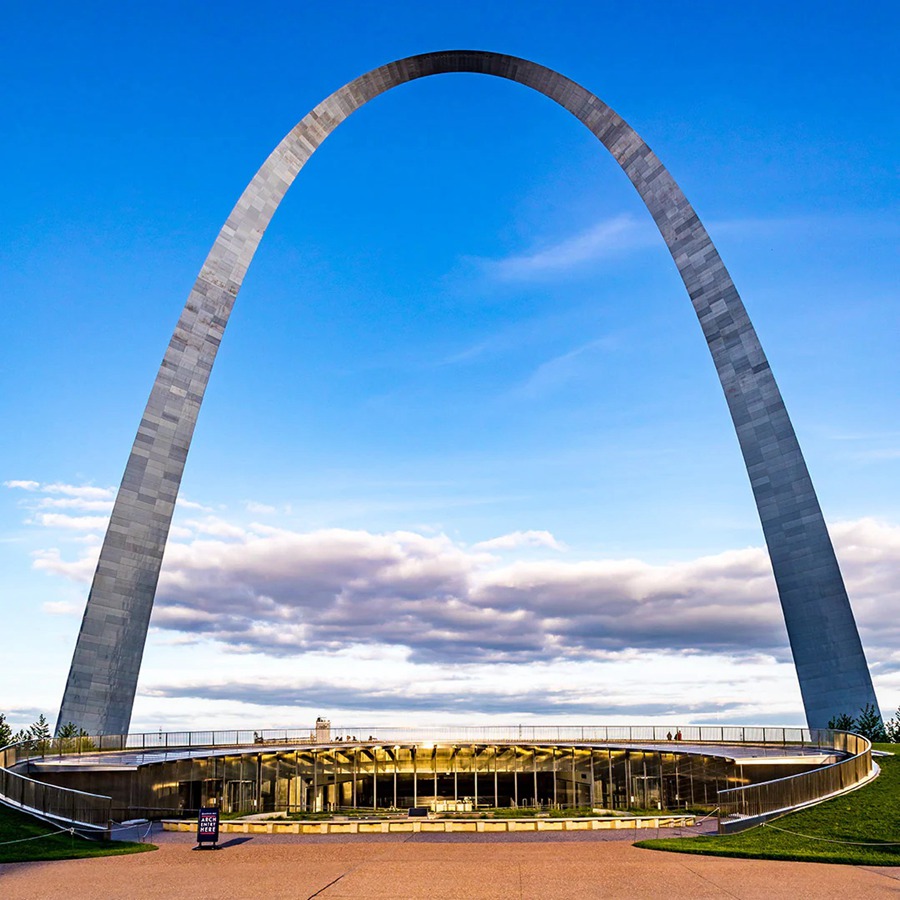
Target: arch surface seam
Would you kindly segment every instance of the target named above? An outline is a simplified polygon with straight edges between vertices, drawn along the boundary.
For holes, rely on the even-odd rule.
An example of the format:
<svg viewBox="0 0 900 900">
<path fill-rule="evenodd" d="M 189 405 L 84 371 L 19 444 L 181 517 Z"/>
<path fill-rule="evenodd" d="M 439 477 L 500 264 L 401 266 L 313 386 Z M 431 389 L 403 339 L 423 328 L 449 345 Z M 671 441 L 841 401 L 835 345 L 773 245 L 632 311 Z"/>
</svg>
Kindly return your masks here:
<svg viewBox="0 0 900 900">
<path fill-rule="evenodd" d="M 161 564 L 189 447 L 209 376 L 230 312 L 254 253 L 273 214 L 302 167 L 328 135 L 354 111 L 386 90 L 419 78 L 453 72 L 480 73 L 515 81 L 549 97 L 580 120 L 611 153 L 641 196 L 672 255 L 698 317 L 724 391 L 752 487 L 776 581 L 809 726 L 824 727 L 832 716 L 877 703 L 854 617 L 814 488 L 779 390 L 740 297 L 709 236 L 677 184 L 650 148 L 620 116 L 593 94 L 559 73 L 524 59 L 483 51 L 442 51 L 398 60 L 363 74 L 326 98 L 296 125 L 271 153 L 241 196 L 214 243 L 189 296 L 166 351 L 137 432 L 105 536 L 71 664 L 57 726 L 72 722 L 92 733 L 127 733 Z"/>
</svg>

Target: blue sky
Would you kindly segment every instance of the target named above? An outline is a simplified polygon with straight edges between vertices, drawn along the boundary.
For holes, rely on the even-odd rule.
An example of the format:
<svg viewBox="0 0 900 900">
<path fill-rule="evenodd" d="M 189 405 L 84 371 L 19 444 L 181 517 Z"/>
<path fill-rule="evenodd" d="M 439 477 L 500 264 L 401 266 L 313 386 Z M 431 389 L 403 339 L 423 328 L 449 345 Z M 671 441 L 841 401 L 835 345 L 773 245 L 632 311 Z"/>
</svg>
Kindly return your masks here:
<svg viewBox="0 0 900 900">
<path fill-rule="evenodd" d="M 543 96 L 498 80 L 459 74 L 403 86 L 368 104 L 331 136 L 298 177 L 261 244 L 222 345 L 191 451 L 141 681 L 134 725 L 148 728 L 252 720 L 262 726 L 309 721 L 321 712 L 347 724 L 484 717 L 619 721 L 650 717 L 791 723 L 803 718 L 752 498 L 714 369 L 675 267 L 627 179 L 587 131 Z M 104 521 L 159 360 L 198 269 L 234 201 L 273 146 L 320 99 L 360 73 L 399 56 L 451 47 L 492 49 L 534 59 L 584 84 L 624 116 L 658 154 L 699 212 L 742 294 L 784 393 L 836 541 L 884 709 L 900 705 L 900 632 L 896 628 L 900 556 L 900 428 L 898 424 L 897 14 L 894 4 L 690 5 L 333 4 L 314 9 L 261 4 L 158 4 L 142 9 L 92 3 L 6 10 L 0 65 L 4 214 L 0 222 L 0 284 L 5 302 L 0 479 L 0 601 L 9 664 L 0 675 L 0 708 L 22 723 L 57 708 Z"/>
</svg>

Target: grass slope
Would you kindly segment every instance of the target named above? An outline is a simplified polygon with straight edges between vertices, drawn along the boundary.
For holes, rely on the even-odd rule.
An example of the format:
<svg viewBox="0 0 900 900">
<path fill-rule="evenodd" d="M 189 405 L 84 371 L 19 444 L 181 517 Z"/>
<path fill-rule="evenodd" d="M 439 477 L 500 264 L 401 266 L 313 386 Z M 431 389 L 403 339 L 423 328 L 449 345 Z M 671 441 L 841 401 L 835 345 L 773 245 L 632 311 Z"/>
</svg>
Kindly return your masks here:
<svg viewBox="0 0 900 900">
<path fill-rule="evenodd" d="M 900 744 L 877 744 L 875 748 L 897 753 L 897 757 L 879 757 L 877 761 L 882 774 L 869 785 L 847 795 L 780 818 L 770 823 L 739 834 L 708 837 L 656 839 L 638 842 L 636 846 L 649 849 L 721 856 L 852 864 L 900 866 Z M 895 846 L 860 846 L 853 844 L 829 843 L 825 840 L 873 844 L 894 842 Z M 798 837 L 775 829 L 789 830 L 810 837 Z"/>
<path fill-rule="evenodd" d="M 36 819 L 0 805 L 0 863 L 73 859 L 78 858 L 127 854 L 156 849 L 155 845 L 120 841 L 94 841 L 67 834 L 53 834 L 55 828 Z M 51 835 L 34 840 L 21 841 L 24 838 L 36 838 L 41 835 Z M 6 843 L 11 841 L 19 843 Z"/>
</svg>

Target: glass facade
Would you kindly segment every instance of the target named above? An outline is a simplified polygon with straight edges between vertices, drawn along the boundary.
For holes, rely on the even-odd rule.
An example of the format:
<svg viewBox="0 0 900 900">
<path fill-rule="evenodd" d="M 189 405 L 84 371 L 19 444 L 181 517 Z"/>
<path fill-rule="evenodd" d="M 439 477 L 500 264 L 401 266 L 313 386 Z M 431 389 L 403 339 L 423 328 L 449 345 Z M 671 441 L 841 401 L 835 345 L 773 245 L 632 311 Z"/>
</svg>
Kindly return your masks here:
<svg viewBox="0 0 900 900">
<path fill-rule="evenodd" d="M 346 742 L 273 748 L 197 749 L 173 759 L 157 759 L 139 764 L 111 781 L 108 773 L 72 772 L 47 776 L 47 780 L 82 789 L 101 780 L 106 792 L 113 792 L 113 808 L 121 814 L 169 815 L 194 813 L 201 806 L 218 805 L 224 813 L 320 813 L 347 810 L 390 811 L 422 806 L 438 813 L 469 813 L 493 809 L 544 809 L 671 810 L 716 806 L 718 791 L 771 777 L 771 767 L 755 768 L 750 778 L 729 758 L 669 746 L 659 749 L 560 744 L 436 742 L 396 744 Z M 780 765 L 779 776 L 806 769 L 802 764 L 789 770 Z"/>
</svg>

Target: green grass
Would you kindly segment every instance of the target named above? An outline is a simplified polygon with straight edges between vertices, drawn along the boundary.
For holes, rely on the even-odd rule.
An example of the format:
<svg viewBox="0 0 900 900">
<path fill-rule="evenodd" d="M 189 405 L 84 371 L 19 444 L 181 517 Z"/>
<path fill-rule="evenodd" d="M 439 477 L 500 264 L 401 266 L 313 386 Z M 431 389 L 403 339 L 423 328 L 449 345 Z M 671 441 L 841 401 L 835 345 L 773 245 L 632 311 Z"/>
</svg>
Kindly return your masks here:
<svg viewBox="0 0 900 900">
<path fill-rule="evenodd" d="M 656 839 L 638 842 L 636 846 L 649 849 L 720 856 L 870 865 L 900 866 L 900 744 L 875 744 L 876 749 L 897 753 L 897 757 L 879 757 L 877 761 L 883 772 L 868 786 L 817 806 L 788 815 L 739 834 L 708 837 Z M 860 846 L 852 844 L 829 843 L 815 838 L 869 844 L 892 843 L 896 846 Z M 779 828 L 798 833 L 809 837 L 800 837 L 775 830 Z"/>
<path fill-rule="evenodd" d="M 53 834 L 55 827 L 0 805 L 0 863 L 73 859 L 77 858 L 116 855 L 147 851 L 156 849 L 155 845 L 120 841 L 94 841 L 67 834 Z M 19 841 L 23 838 L 36 838 L 41 835 L 51 835 L 17 843 L 5 843 L 12 841 Z"/>
</svg>

